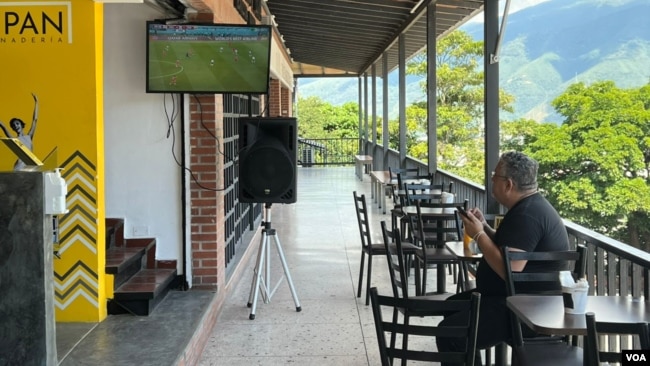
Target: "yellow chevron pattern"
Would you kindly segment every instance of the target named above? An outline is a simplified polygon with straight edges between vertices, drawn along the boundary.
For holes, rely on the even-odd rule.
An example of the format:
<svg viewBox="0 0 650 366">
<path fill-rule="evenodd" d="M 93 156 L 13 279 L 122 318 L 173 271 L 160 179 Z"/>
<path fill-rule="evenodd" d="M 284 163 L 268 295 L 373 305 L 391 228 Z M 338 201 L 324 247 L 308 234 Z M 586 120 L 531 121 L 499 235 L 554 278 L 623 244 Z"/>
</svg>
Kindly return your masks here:
<svg viewBox="0 0 650 366">
<path fill-rule="evenodd" d="M 77 151 L 62 164 L 62 175 L 69 187 L 66 201 L 69 212 L 59 218 L 59 235 L 58 252 L 61 258 L 54 261 L 55 281 L 55 307 L 57 321 L 100 321 L 106 315 L 106 298 L 101 284 L 105 281 L 105 243 L 104 224 L 98 226 L 98 222 L 103 223 L 103 214 L 99 215 L 95 165 L 81 153 Z"/>
</svg>

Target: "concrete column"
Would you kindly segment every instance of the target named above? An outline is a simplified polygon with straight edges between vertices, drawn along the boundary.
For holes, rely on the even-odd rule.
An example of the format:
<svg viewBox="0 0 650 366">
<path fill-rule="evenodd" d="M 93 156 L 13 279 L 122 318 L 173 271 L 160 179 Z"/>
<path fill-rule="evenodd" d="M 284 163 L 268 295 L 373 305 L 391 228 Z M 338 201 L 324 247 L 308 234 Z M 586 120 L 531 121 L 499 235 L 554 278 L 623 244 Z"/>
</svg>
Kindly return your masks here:
<svg viewBox="0 0 650 366">
<path fill-rule="evenodd" d="M 52 215 L 44 215 L 44 193 L 43 172 L 9 172 L 0 174 L 0 342 L 0 365 L 57 365 L 54 307 L 53 233 Z"/>
</svg>

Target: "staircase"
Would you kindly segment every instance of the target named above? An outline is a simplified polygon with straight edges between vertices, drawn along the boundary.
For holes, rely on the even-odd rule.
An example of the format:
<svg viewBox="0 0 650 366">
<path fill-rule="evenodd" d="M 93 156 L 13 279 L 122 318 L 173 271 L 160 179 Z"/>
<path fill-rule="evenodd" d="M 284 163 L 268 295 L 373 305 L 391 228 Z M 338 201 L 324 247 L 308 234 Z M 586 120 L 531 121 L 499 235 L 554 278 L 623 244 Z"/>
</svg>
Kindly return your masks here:
<svg viewBox="0 0 650 366">
<path fill-rule="evenodd" d="M 106 218 L 106 263 L 105 272 L 114 276 L 114 297 L 108 300 L 108 314 L 122 314 L 127 313 L 146 316 L 150 314 L 166 295 L 170 289 L 177 284 L 176 261 L 155 261 L 155 251 L 156 242 L 155 238 L 144 238 L 124 239 L 124 219 Z"/>
</svg>

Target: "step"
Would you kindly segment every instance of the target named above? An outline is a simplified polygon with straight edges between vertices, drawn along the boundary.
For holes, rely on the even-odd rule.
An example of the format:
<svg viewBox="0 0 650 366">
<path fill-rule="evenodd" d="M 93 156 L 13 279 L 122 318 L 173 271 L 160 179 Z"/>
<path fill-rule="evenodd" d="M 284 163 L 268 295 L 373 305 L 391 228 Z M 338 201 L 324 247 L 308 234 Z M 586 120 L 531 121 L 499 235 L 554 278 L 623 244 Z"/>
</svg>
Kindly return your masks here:
<svg viewBox="0 0 650 366">
<path fill-rule="evenodd" d="M 144 263 L 143 263 L 146 252 L 146 248 L 126 247 L 113 247 L 106 250 L 106 258 L 105 273 L 114 275 L 114 289 L 116 289 L 137 273 L 144 267 Z"/>
<path fill-rule="evenodd" d="M 110 218 L 105 218 L 106 238 L 106 248 L 119 247 L 123 245 L 124 239 L 124 219 Z"/>
<path fill-rule="evenodd" d="M 109 301 L 109 314 L 127 313 L 131 313 L 135 315 L 149 315 L 160 301 L 165 297 L 176 277 L 177 269 L 161 268 L 155 269 L 142 269 L 115 290 L 113 299 Z"/>
</svg>

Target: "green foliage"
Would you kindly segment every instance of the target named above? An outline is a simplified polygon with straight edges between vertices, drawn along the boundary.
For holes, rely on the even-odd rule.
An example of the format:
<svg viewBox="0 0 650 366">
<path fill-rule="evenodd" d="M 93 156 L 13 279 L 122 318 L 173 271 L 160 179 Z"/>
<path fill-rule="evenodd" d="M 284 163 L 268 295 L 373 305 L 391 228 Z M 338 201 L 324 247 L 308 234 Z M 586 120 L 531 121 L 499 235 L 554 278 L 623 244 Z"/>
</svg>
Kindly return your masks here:
<svg viewBox="0 0 650 366">
<path fill-rule="evenodd" d="M 650 84 L 636 89 L 619 89 L 611 81 L 595 83 L 589 86 L 579 83 L 571 85 L 551 103 L 557 113 L 564 119 L 561 125 L 553 123 L 541 123 L 528 119 L 501 122 L 500 133 L 501 151 L 518 150 L 528 153 L 540 162 L 539 179 L 540 189 L 557 209 L 562 217 L 650 252 L 650 132 Z M 478 67 L 482 54 L 482 45 L 457 30 L 439 42 L 438 49 L 436 137 L 438 150 L 436 154 L 439 167 L 480 184 L 484 183 L 483 88 L 483 76 Z M 317 98 L 311 97 L 297 102 L 300 137 L 318 138 L 327 137 L 356 137 L 358 133 L 358 107 L 356 103 L 348 103 L 340 107 L 334 107 Z M 427 117 L 426 102 L 411 104 L 406 110 L 406 142 L 407 154 L 423 161 L 427 160 Z M 407 73 L 414 75 L 426 75 L 426 58 L 423 53 L 407 64 Z M 391 119 L 388 124 L 389 148 L 399 149 L 399 122 Z M 513 97 L 500 90 L 500 107 L 505 111 L 512 111 Z M 382 123 L 378 117 L 377 137 L 381 141 Z"/>
<path fill-rule="evenodd" d="M 320 138 L 357 138 L 359 134 L 359 108 L 357 103 L 351 102 L 346 103 L 341 106 L 333 106 L 317 97 L 309 97 L 305 99 L 299 98 L 296 106 L 298 122 L 298 133 L 300 137 L 313 139 Z"/>
<path fill-rule="evenodd" d="M 475 41 L 465 32 L 457 30 L 440 40 L 437 45 L 436 66 L 437 114 L 436 112 L 437 152 L 438 166 L 443 169 L 462 176 L 479 184 L 484 183 L 483 134 L 484 92 L 483 85 L 484 77 L 480 64 L 483 54 L 483 42 Z M 427 136 L 426 114 L 426 103 L 412 104 L 407 110 L 407 127 L 414 118 L 419 132 L 414 134 Z M 411 60 L 407 65 L 407 73 L 412 75 L 426 76 L 427 65 L 425 52 Z M 423 161 L 427 161 L 427 145 L 425 140 L 416 139 L 415 143 L 408 141 L 407 150 L 409 154 Z M 500 100 L 501 108 L 511 112 L 514 97 L 500 90 Z M 421 87 L 426 92 L 426 82 L 422 82 Z"/>
<path fill-rule="evenodd" d="M 509 140 L 507 147 L 520 147 L 540 162 L 539 180 L 540 186 L 563 217 L 647 251 L 650 247 L 650 177 L 650 107 L 650 85 L 635 89 L 619 89 L 610 80 L 587 86 L 581 83 L 573 84 L 561 95 L 553 101 L 553 106 L 564 119 L 563 125 L 541 124 L 537 126 L 524 122 L 521 136 Z"/>
<path fill-rule="evenodd" d="M 416 119 L 412 118 L 406 120 L 406 142 L 407 154 L 410 155 L 411 153 L 411 147 L 417 143 L 419 137 L 421 137 L 421 129 L 419 129 L 417 125 L 418 123 Z M 396 119 L 389 121 L 388 125 L 389 129 L 389 148 L 399 150 L 399 121 Z M 413 109 L 417 109 L 415 106 Z M 426 158 L 426 152 L 425 155 Z"/>
</svg>

